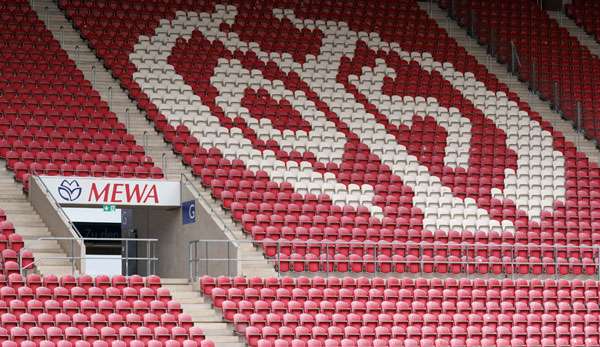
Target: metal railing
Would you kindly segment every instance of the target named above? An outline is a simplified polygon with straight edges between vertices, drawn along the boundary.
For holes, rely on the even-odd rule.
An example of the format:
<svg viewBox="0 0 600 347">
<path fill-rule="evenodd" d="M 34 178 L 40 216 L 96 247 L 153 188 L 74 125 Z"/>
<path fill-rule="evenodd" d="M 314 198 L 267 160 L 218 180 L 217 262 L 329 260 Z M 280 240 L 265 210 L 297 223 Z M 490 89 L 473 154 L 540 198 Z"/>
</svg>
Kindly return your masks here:
<svg viewBox="0 0 600 347">
<path fill-rule="evenodd" d="M 168 164 L 167 153 L 165 152 L 164 151 L 161 155 L 161 159 L 162 169 L 165 176 L 165 178 L 168 174 L 167 172 L 168 168 Z"/>
<path fill-rule="evenodd" d="M 75 225 L 68 216 L 59 202 L 56 200 L 43 180 L 34 172 L 34 175 L 32 177 L 38 178 L 38 182 L 44 189 L 44 191 L 50 199 L 54 205 L 59 214 L 64 218 L 72 229 L 73 233 L 73 238 L 81 238 L 81 234 Z"/>
<path fill-rule="evenodd" d="M 209 274 L 218 274 L 230 276 L 237 274 L 237 270 L 241 264 L 245 263 L 249 265 L 250 260 L 240 260 L 237 251 L 241 243 L 250 243 L 247 241 L 241 241 L 219 240 L 195 240 L 188 243 L 188 261 L 189 279 L 193 281 L 200 277 L 200 274 L 204 275 Z"/>
<path fill-rule="evenodd" d="M 489 274 L 502 276 L 535 275 L 553 277 L 563 276 L 564 268 L 581 267 L 581 276 L 594 276 L 600 280 L 600 246 L 572 245 L 487 243 L 405 242 L 374 242 L 370 241 L 280 240 L 236 240 L 237 245 L 249 244 L 262 248 L 268 262 L 274 266 L 278 274 L 300 272 L 342 273 L 346 272 L 391 273 L 444 273 L 468 276 L 475 276 Z M 237 274 L 232 270 L 242 265 L 249 266 L 258 260 L 230 256 L 226 251 L 232 241 L 226 240 L 193 240 L 188 244 L 188 261 L 190 280 L 195 280 L 203 275 L 226 274 L 230 276 Z M 573 263 L 570 258 L 591 259 L 577 264 Z M 300 254 L 299 258 L 289 258 L 290 253 Z M 359 258 L 351 257 L 352 253 L 364 256 Z"/>
<path fill-rule="evenodd" d="M 210 247 L 210 251 L 218 250 L 230 260 L 223 267 L 223 261 L 220 260 L 213 265 L 220 265 L 213 268 L 216 272 L 221 274 L 225 273 L 229 274 L 238 273 L 240 270 L 241 262 L 238 261 L 238 252 L 241 246 L 245 241 L 241 241 L 237 240 L 234 232 L 229 225 L 221 216 L 222 211 L 216 210 L 214 201 L 205 197 L 196 186 L 197 181 L 182 172 L 180 178 L 180 186 L 182 190 L 186 186 L 193 195 L 196 200 L 202 205 L 204 210 L 212 217 L 214 222 L 223 230 L 224 236 L 228 238 L 224 240 L 217 240 L 223 246 L 219 248 Z M 199 259 L 201 252 L 199 252 L 199 241 L 189 241 L 188 254 L 189 277 L 192 278 L 195 274 L 200 272 L 199 262 L 192 262 L 191 259 Z M 209 258 L 209 249 L 204 246 L 204 257 Z M 204 273 L 209 273 L 208 267 L 208 263 L 205 263 Z M 260 263 L 264 263 L 264 259 L 260 259 Z M 218 256 L 217 260 L 223 256 Z M 216 207 L 220 210 L 220 206 Z"/>
<path fill-rule="evenodd" d="M 515 43 L 511 40 L 509 44 L 510 44 L 511 54 L 511 58 L 509 68 L 511 73 L 516 74 L 518 74 L 519 71 L 521 66 L 521 58 L 520 60 L 518 49 Z"/>
<path fill-rule="evenodd" d="M 132 262 L 145 264 L 145 275 L 156 275 L 156 265 L 158 261 L 157 250 L 158 239 L 124 238 L 78 238 L 78 239 L 66 237 L 43 237 L 36 240 L 45 241 L 69 242 L 71 245 L 71 254 L 74 254 L 74 250 L 77 242 L 81 241 L 112 242 L 121 242 L 123 251 L 122 255 L 122 259 L 124 266 L 125 274 L 129 274 L 130 263 Z M 73 275 L 77 274 L 77 269 L 76 262 L 84 263 L 86 259 L 97 259 L 105 260 L 105 257 L 90 255 L 83 253 L 79 255 L 51 256 L 36 257 L 32 263 L 23 265 L 22 259 L 19 258 L 19 263 L 22 275 L 24 275 L 38 265 L 42 264 L 46 261 L 66 260 L 70 264 Z M 145 256 L 129 256 L 129 247 L 132 243 L 138 246 L 138 252 L 140 244 L 145 245 L 142 249 L 145 251 Z"/>
</svg>

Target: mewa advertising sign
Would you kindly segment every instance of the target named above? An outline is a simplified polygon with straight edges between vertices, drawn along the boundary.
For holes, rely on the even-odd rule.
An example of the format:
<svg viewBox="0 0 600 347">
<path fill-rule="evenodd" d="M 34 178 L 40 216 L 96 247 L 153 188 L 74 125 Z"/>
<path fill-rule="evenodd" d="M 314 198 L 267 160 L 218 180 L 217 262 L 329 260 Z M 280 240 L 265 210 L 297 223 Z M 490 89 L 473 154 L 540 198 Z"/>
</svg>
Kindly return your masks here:
<svg viewBox="0 0 600 347">
<path fill-rule="evenodd" d="M 136 206 L 180 206 L 180 181 L 125 179 L 78 177 L 42 176 L 40 178 L 57 202 L 63 205 L 113 205 Z"/>
</svg>

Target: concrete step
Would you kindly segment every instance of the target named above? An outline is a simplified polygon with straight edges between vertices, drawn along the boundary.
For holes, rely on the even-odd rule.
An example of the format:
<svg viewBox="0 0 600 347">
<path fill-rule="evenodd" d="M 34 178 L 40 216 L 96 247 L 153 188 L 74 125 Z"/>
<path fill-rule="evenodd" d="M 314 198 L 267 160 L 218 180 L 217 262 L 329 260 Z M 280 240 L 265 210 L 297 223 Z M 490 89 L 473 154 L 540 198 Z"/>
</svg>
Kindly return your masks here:
<svg viewBox="0 0 600 347">
<path fill-rule="evenodd" d="M 27 249 L 33 251 L 37 253 L 37 251 L 44 252 L 46 252 L 57 249 L 60 247 L 57 241 L 53 240 L 39 240 L 35 239 L 37 240 L 25 240 L 25 244 Z"/>
<path fill-rule="evenodd" d="M 222 316 L 216 313 L 208 311 L 204 311 L 206 312 L 200 312 L 190 313 L 194 322 L 200 324 L 212 322 L 212 323 L 221 322 L 222 322 Z"/>
<path fill-rule="evenodd" d="M 62 252 L 55 252 L 39 251 L 35 253 L 35 257 L 36 261 L 40 264 L 44 264 L 45 266 L 60 265 L 64 265 L 69 264 L 69 260 L 65 258 L 65 254 Z"/>
<path fill-rule="evenodd" d="M 188 299 L 192 300 L 193 299 L 197 299 L 199 296 L 197 292 L 189 291 L 181 292 L 176 290 L 177 296 L 173 295 L 174 298 L 181 299 Z M 176 292 L 175 291 L 171 291 L 174 292 Z"/>
<path fill-rule="evenodd" d="M 2 201 L 2 205 L 3 205 L 5 210 L 12 208 L 15 209 L 24 209 L 26 208 L 33 209 L 33 208 L 29 201 L 26 200 L 25 196 L 22 195 L 18 197 L 20 198 L 14 199 L 16 198 L 10 199 L 5 199 L 2 197 L 0 197 L 0 201 Z"/>
<path fill-rule="evenodd" d="M 41 237 L 48 237 L 52 236 L 50 232 L 47 227 L 43 226 L 45 227 L 27 227 L 23 229 L 19 229 L 18 232 L 21 235 L 26 239 L 38 239 Z"/>
<path fill-rule="evenodd" d="M 10 170 L 7 170 L 2 172 L 2 177 L 0 180 L 0 186 L 3 187 L 16 187 L 13 185 L 17 182 L 16 181 L 14 177 L 14 172 Z"/>
<path fill-rule="evenodd" d="M 36 214 L 22 213 L 24 214 L 16 213 L 12 213 L 10 217 L 11 222 L 13 222 L 13 224 L 28 225 L 33 226 L 45 226 L 40 216 Z"/>
<path fill-rule="evenodd" d="M 204 302 L 202 301 L 204 300 L 198 301 L 198 298 L 179 298 L 175 300 L 181 304 L 181 305 L 188 304 L 195 304 L 200 302 Z"/>
<path fill-rule="evenodd" d="M 7 215 L 16 214 L 28 214 L 26 213 L 32 214 L 36 214 L 35 210 L 31 207 L 20 207 L 22 206 L 13 207 L 3 206 L 5 205 L 1 202 L 0 201 L 0 205 Z"/>
<path fill-rule="evenodd" d="M 183 304 L 182 302 L 181 306 L 186 312 L 199 311 L 204 311 L 208 310 L 212 308 L 212 305 L 208 303 L 204 303 L 204 300 L 202 296 L 198 295 L 194 303 L 189 303 Z"/>
<path fill-rule="evenodd" d="M 188 279 L 180 278 L 161 278 L 161 284 L 164 285 L 171 285 L 180 284 L 189 285 L 189 283 Z"/>
<path fill-rule="evenodd" d="M 164 287 L 169 289 L 169 290 L 188 291 L 193 291 L 193 290 L 192 286 L 186 283 L 187 284 L 181 284 L 175 283 L 177 284 L 168 283 L 166 285 L 163 281 L 162 286 Z"/>
<path fill-rule="evenodd" d="M 41 265 L 37 264 L 36 266 L 39 273 L 44 274 L 52 274 L 58 276 L 69 275 L 73 273 L 73 270 L 71 266 L 65 265 L 45 265 L 47 264 Z M 76 269 L 75 272 L 77 273 Z"/>
<path fill-rule="evenodd" d="M 220 346 L 224 343 L 240 345 L 244 345 L 239 341 L 239 337 L 232 335 L 230 336 L 216 336 L 211 339 L 214 343 Z"/>
<path fill-rule="evenodd" d="M 12 191 L 2 190 L 2 195 L 0 198 L 0 204 L 1 204 L 12 201 L 15 199 L 21 198 L 24 194 L 18 191 L 19 190 Z"/>
<path fill-rule="evenodd" d="M 193 285 L 190 284 L 187 279 L 162 279 L 162 283 L 164 287 L 169 289 L 174 299 L 181 303 L 181 307 L 184 312 L 191 315 L 195 325 L 203 329 L 207 339 L 211 340 L 218 346 L 244 346 L 245 344 L 241 342 L 239 337 L 234 335 L 233 329 L 228 323 L 224 321 L 221 312 L 214 309 L 210 303 L 206 303 L 204 299 L 199 292 L 194 290 Z M 186 301 L 182 303 L 182 299 Z"/>
<path fill-rule="evenodd" d="M 201 322 L 201 326 L 205 332 L 215 331 L 222 332 L 223 330 L 227 330 L 229 327 L 227 323 L 225 322 L 216 322 L 209 321 L 205 322 Z"/>
</svg>

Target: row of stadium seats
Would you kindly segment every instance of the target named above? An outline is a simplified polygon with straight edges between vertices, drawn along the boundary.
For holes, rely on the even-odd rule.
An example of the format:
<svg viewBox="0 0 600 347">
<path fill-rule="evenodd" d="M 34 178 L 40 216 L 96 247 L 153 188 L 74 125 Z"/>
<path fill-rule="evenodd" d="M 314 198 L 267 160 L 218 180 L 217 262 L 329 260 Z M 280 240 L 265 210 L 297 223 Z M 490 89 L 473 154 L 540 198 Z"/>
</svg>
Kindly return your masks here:
<svg viewBox="0 0 600 347">
<path fill-rule="evenodd" d="M 146 178 L 162 179 L 164 175 L 161 168 L 156 167 L 148 168 L 141 166 L 132 167 L 125 165 L 118 166 L 114 165 L 106 165 L 106 166 L 94 164 L 93 165 L 79 164 L 75 166 L 68 164 L 57 165 L 52 163 L 44 164 L 34 162 L 29 164 L 19 161 L 14 164 L 13 170 L 15 174 L 15 179 L 19 182 L 23 183 L 26 191 L 28 188 L 28 178 L 30 174 L 38 175 L 59 176 L 80 176 L 84 177 L 88 176 L 97 177 L 118 177 L 148 179 Z"/>
<path fill-rule="evenodd" d="M 28 313 L 21 313 L 18 318 L 15 314 L 5 313 L 2 316 L 2 326 L 9 329 L 17 326 L 26 329 L 33 327 L 41 327 L 45 328 L 54 327 L 58 327 L 64 331 L 70 327 L 75 327 L 79 329 L 83 329 L 87 327 L 92 327 L 98 330 L 108 326 L 115 329 L 125 326 L 132 328 L 137 328 L 142 327 L 147 330 L 151 331 L 160 328 L 169 331 L 176 326 L 179 326 L 181 331 L 187 331 L 192 328 L 185 325 L 193 325 L 189 317 L 177 319 L 169 314 L 163 314 L 159 317 L 151 313 L 146 313 L 142 319 L 139 315 L 129 314 L 126 320 L 116 314 L 111 314 L 108 319 L 103 314 L 93 313 L 90 319 L 86 314 L 80 313 L 75 313 L 71 316 L 64 313 L 59 313 L 54 316 L 44 313 L 39 314 L 37 318 L 32 314 Z"/>
<path fill-rule="evenodd" d="M 361 339 L 369 341 L 359 345 L 373 345 L 375 339 L 379 340 L 376 345 L 403 345 L 449 346 L 536 345 L 545 346 L 566 344 L 591 346 L 598 343 L 598 321 L 600 310 L 597 301 L 599 283 L 595 281 L 487 280 L 394 279 L 368 278 L 274 278 L 264 279 L 252 278 L 202 277 L 200 287 L 204 295 L 210 297 L 214 306 L 222 310 L 224 318 L 233 323 L 238 332 L 245 334 L 249 346 L 268 346 L 280 339 L 290 342 L 296 339 L 307 341 L 313 339 L 323 342 L 328 339 L 338 340 L 337 344 L 331 342 L 331 346 L 339 346 L 342 339 L 353 340 L 342 345 L 351 346 Z M 438 339 L 446 340 L 446 344 L 438 344 Z"/>
<path fill-rule="evenodd" d="M 443 279 L 437 278 L 402 278 L 392 277 L 388 278 L 374 277 L 337 277 L 333 276 L 329 277 L 316 276 L 312 277 L 301 276 L 297 277 L 236 277 L 221 276 L 217 277 L 203 276 L 199 281 L 201 291 L 206 295 L 212 295 L 212 289 L 217 288 L 225 290 L 232 288 L 241 289 L 252 288 L 260 290 L 264 288 L 276 290 L 282 288 L 290 291 L 296 288 L 307 291 L 312 288 L 324 290 L 328 288 L 337 289 L 361 289 L 365 290 L 374 289 L 393 289 L 397 290 L 404 289 L 456 289 L 496 289 L 525 290 L 536 289 L 567 290 L 571 291 L 592 289 L 596 291 L 599 287 L 599 282 L 592 280 L 567 280 L 563 279 L 557 280 L 549 279 L 545 280 L 535 279 L 530 280 L 521 278 L 517 279 L 506 278 L 502 279 L 462 278 L 458 279 L 452 278 Z"/>
<path fill-rule="evenodd" d="M 7 166 L 12 169 L 12 167 L 18 160 L 26 164 L 30 164 L 34 162 L 42 164 L 48 164 L 52 163 L 58 165 L 67 163 L 71 165 L 77 165 L 83 163 L 87 165 L 92 165 L 96 164 L 105 166 L 109 165 L 120 166 L 126 165 L 132 168 L 137 168 L 141 163 L 144 167 L 149 169 L 153 167 L 153 163 L 149 157 L 144 156 L 140 157 L 133 155 L 124 155 L 114 154 L 110 156 L 103 153 L 98 153 L 94 155 L 90 153 L 80 154 L 74 153 L 70 153 L 65 156 L 62 153 L 56 152 L 50 155 L 46 152 L 38 152 L 24 151 L 20 153 L 16 151 L 6 151 L 6 157 Z"/>
<path fill-rule="evenodd" d="M 529 257 L 488 257 L 424 256 L 420 257 L 409 255 L 404 257 L 397 255 L 392 256 L 382 255 L 377 256 L 352 254 L 348 256 L 341 254 L 325 256 L 318 256 L 311 253 L 303 254 L 293 253 L 289 255 L 279 252 L 272 261 L 280 272 L 321 272 L 388 273 L 392 272 L 403 273 L 434 273 L 467 274 L 479 274 L 562 275 L 592 275 L 598 272 L 597 265 L 593 258 L 553 258 L 547 257 L 541 258 Z"/>
<path fill-rule="evenodd" d="M 205 340 L 198 342 L 194 340 L 185 340 L 181 342 L 178 340 L 166 340 L 161 341 L 153 339 L 145 341 L 136 340 L 132 340 L 128 343 L 120 340 L 110 341 L 110 337 L 106 340 L 97 340 L 90 342 L 83 340 L 70 341 L 68 340 L 41 340 L 35 341 L 25 340 L 18 342 L 7 340 L 1 343 L 1 347 L 112 347 L 110 346 L 119 347 L 214 347 L 215 345 L 211 340 Z"/>
<path fill-rule="evenodd" d="M 121 289 L 129 287 L 139 290 L 146 288 L 157 290 L 162 287 L 160 277 L 154 276 L 143 277 L 138 275 L 133 275 L 128 277 L 121 275 L 116 275 L 111 277 L 106 275 L 100 275 L 93 277 L 89 275 L 82 275 L 78 277 L 71 275 L 64 275 L 59 277 L 53 274 L 42 276 L 36 273 L 32 273 L 25 276 L 18 274 L 0 277 L 0 285 L 3 287 L 7 285 L 15 289 L 26 286 L 34 290 L 41 286 L 46 287 L 52 290 L 57 287 L 63 287 L 69 290 L 74 287 L 81 287 L 87 290 L 94 287 L 104 290 L 110 287 Z"/>
</svg>

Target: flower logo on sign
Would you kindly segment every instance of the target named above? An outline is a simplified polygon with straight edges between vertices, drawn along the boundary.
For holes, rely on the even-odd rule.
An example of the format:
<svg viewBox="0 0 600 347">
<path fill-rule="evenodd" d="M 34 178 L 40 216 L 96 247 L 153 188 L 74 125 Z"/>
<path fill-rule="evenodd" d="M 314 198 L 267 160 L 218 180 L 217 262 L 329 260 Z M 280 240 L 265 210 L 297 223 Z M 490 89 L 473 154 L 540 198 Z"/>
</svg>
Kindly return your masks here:
<svg viewBox="0 0 600 347">
<path fill-rule="evenodd" d="M 58 187 L 58 192 L 61 198 L 67 201 L 75 201 L 80 197 L 82 190 L 77 180 L 69 180 L 64 179 Z"/>
</svg>

